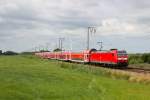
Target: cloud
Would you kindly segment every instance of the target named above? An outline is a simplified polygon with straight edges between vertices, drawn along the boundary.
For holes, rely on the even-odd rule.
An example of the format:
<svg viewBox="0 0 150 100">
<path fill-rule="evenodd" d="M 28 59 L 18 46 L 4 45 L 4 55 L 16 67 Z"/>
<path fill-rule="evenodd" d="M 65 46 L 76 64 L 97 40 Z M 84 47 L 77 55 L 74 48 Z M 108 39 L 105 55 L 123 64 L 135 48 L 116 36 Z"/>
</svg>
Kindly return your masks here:
<svg viewBox="0 0 150 100">
<path fill-rule="evenodd" d="M 19 51 L 22 51 L 47 42 L 55 44 L 58 37 L 67 37 L 71 38 L 76 46 L 74 48 L 83 49 L 83 45 L 80 47 L 80 43 L 84 44 L 86 41 L 87 26 L 96 26 L 97 28 L 96 38 L 95 42 L 99 40 L 98 36 L 99 37 L 104 37 L 99 39 L 108 42 L 107 38 L 114 40 L 115 41 L 108 41 L 115 44 L 118 41 L 114 38 L 118 38 L 122 39 L 122 37 L 127 38 L 140 38 L 144 42 L 145 37 L 148 41 L 150 34 L 150 27 L 149 29 L 150 21 L 150 12 L 149 14 L 150 6 L 150 1 L 146 0 L 94 0 L 90 1 L 84 0 L 28 0 L 0 0 L 0 36 L 1 34 L 0 40 L 6 43 L 0 43 L 1 49 L 7 49 L 7 48 Z M 76 39 L 84 41 L 75 42 Z M 118 49 L 122 45 L 117 45 Z M 128 46 L 125 47 L 130 50 Z M 15 44 L 12 47 L 12 43 Z M 146 45 L 144 48 L 147 49 Z M 28 45 L 26 47 L 23 45 Z M 128 43 L 132 41 L 130 40 Z"/>
<path fill-rule="evenodd" d="M 150 27 L 149 29 L 148 25 L 142 24 L 136 22 L 126 21 L 128 20 L 123 20 L 112 18 L 110 19 L 106 19 L 102 20 L 102 24 L 99 28 L 98 26 L 98 32 L 102 34 L 100 35 L 108 35 L 106 36 L 111 35 L 116 35 L 129 36 L 127 37 L 132 36 L 143 36 L 147 34 L 148 35 L 150 35 L 148 32 L 150 32 Z"/>
</svg>

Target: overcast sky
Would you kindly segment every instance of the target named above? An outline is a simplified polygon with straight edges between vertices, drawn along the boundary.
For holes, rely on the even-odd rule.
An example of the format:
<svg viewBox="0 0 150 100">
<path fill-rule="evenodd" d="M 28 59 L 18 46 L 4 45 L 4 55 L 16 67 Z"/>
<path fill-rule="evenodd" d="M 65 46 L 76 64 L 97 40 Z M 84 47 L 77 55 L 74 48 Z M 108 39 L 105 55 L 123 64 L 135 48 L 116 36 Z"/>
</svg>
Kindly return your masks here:
<svg viewBox="0 0 150 100">
<path fill-rule="evenodd" d="M 88 26 L 94 26 L 98 29 L 96 33 L 90 35 L 91 39 L 91 48 L 98 48 L 97 42 L 101 40 L 104 44 L 104 49 L 116 48 L 120 49 L 124 49 L 130 52 L 150 52 L 150 0 L 0 0 L 0 49 L 5 50 L 23 51 L 30 50 L 34 47 L 39 47 L 39 46 L 43 47 L 47 44 L 50 49 L 56 48 L 56 43 L 59 37 L 65 37 L 64 44 L 64 48 L 68 50 L 71 48 L 75 51 L 76 50 L 81 50 L 85 49 L 86 45 L 86 35 Z"/>
</svg>

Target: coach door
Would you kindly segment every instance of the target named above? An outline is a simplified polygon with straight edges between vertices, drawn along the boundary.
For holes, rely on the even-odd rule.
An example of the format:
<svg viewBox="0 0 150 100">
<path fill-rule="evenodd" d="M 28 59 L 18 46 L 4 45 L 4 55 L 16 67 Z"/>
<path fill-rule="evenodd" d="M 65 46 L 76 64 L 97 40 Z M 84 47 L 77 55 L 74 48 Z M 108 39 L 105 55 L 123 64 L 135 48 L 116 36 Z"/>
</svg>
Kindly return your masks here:
<svg viewBox="0 0 150 100">
<path fill-rule="evenodd" d="M 87 54 L 85 52 L 84 57 L 84 62 L 86 62 L 87 58 L 86 56 Z"/>
<path fill-rule="evenodd" d="M 84 56 L 84 62 L 88 62 L 88 58 L 89 54 L 85 53 Z"/>
</svg>

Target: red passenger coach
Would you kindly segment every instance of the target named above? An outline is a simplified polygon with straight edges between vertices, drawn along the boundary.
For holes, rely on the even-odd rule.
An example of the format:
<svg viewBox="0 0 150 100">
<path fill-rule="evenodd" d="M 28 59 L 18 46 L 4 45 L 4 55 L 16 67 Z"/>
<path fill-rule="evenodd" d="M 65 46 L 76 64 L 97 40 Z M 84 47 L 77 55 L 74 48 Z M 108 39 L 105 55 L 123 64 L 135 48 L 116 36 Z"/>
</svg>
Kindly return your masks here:
<svg viewBox="0 0 150 100">
<path fill-rule="evenodd" d="M 59 55 L 60 56 L 59 60 L 62 60 L 67 61 L 71 60 L 71 52 L 60 52 Z"/>
<path fill-rule="evenodd" d="M 88 63 L 89 63 L 90 57 L 90 51 L 92 50 L 86 50 L 82 52 L 72 52 L 71 55 L 71 61 L 79 62 Z"/>
<path fill-rule="evenodd" d="M 72 52 L 71 55 L 71 61 L 78 62 L 84 62 L 84 53 L 82 52 Z"/>
</svg>

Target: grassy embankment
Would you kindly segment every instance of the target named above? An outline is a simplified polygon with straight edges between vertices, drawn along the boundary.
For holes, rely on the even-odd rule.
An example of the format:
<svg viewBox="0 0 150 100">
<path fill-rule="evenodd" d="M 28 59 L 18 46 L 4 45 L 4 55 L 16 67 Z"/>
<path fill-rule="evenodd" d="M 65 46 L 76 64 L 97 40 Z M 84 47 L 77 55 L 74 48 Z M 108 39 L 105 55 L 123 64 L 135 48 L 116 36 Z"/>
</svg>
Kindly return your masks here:
<svg viewBox="0 0 150 100">
<path fill-rule="evenodd" d="M 134 82 L 130 82 L 121 77 L 120 78 L 110 77 L 111 76 L 105 69 L 101 68 L 92 68 L 87 65 L 73 64 L 64 63 L 55 61 L 44 60 L 31 56 L 0 56 L 0 100 L 149 100 L 150 98 L 150 85 L 148 84 L 143 84 Z M 129 76 L 125 77 L 129 79 Z"/>
</svg>

